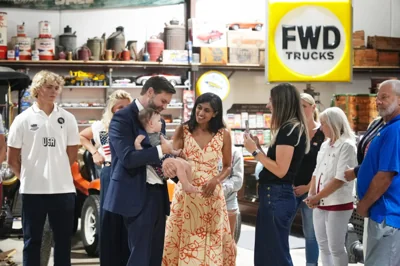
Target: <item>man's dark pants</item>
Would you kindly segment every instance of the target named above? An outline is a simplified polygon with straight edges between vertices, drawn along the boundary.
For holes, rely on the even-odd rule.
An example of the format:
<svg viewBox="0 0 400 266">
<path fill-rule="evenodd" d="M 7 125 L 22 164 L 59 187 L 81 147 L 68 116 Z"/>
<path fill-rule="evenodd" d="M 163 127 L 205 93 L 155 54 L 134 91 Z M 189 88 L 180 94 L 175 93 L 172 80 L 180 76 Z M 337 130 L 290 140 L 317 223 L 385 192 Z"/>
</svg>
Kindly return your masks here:
<svg viewBox="0 0 400 266">
<path fill-rule="evenodd" d="M 24 266 L 40 265 L 40 252 L 44 225 L 47 215 L 53 232 L 54 242 L 54 265 L 59 266 L 71 266 L 71 240 L 73 229 L 75 203 L 76 193 L 66 193 L 64 194 L 21 194 L 22 198 L 22 222 L 24 238 L 23 261 Z"/>
</svg>

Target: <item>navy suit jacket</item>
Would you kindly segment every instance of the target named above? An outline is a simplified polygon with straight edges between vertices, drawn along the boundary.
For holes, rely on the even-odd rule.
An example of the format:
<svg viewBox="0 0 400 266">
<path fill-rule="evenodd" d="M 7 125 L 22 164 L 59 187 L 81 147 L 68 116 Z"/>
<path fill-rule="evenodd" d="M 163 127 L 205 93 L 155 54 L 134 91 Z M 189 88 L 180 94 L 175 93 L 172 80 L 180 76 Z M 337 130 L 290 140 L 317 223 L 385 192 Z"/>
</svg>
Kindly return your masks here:
<svg viewBox="0 0 400 266">
<path fill-rule="evenodd" d="M 161 164 L 157 148 L 150 145 L 149 138 L 138 119 L 138 108 L 134 100 L 132 103 L 125 108 L 120 110 L 114 114 L 109 126 L 109 133 L 110 147 L 112 159 L 110 184 L 107 192 L 103 208 L 108 211 L 128 217 L 133 217 L 138 215 L 145 205 L 147 192 L 146 183 L 146 165 L 153 164 Z M 136 150 L 134 146 L 134 141 L 138 135 L 145 135 L 146 137 L 142 143 L 143 150 Z M 165 200 L 159 204 L 165 204 L 166 215 L 169 215 L 170 210 L 167 186 L 164 180 Z M 162 120 L 162 133 L 165 133 L 165 122 Z"/>
</svg>

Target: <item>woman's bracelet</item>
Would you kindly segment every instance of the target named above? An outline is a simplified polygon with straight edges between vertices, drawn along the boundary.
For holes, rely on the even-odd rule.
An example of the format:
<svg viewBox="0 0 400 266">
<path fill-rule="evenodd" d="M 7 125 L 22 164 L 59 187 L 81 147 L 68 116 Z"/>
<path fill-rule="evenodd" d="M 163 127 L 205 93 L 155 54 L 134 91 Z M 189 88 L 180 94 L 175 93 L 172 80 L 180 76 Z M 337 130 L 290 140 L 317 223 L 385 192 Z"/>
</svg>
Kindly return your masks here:
<svg viewBox="0 0 400 266">
<path fill-rule="evenodd" d="M 92 156 L 94 156 L 97 152 L 98 154 L 98 150 L 96 150 L 96 151 L 92 153 Z"/>
</svg>

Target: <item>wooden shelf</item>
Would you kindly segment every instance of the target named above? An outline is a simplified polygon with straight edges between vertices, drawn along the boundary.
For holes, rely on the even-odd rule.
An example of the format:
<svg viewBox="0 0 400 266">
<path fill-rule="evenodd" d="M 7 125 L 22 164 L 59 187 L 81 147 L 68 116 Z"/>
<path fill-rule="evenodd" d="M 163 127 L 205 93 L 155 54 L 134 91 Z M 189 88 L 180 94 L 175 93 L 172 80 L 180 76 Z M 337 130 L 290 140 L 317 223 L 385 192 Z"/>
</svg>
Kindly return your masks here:
<svg viewBox="0 0 400 266">
<path fill-rule="evenodd" d="M 196 66 L 201 70 L 212 70 L 241 71 L 264 71 L 265 67 L 264 66 L 256 65 L 234 64 L 220 65 L 214 65 L 198 64 L 192 66 Z M 389 72 L 399 72 L 400 74 L 400 66 L 353 66 L 353 72 L 356 73 L 361 73 L 370 72 L 374 73 Z"/>
<path fill-rule="evenodd" d="M 41 61 L 21 60 L 17 61 L 7 60 L 0 60 L 0 66 L 19 67 L 41 67 L 46 66 L 51 67 L 55 66 L 60 67 L 85 67 L 110 68 L 115 67 L 124 68 L 122 67 L 131 68 L 160 68 L 189 69 L 191 65 L 187 64 L 169 64 L 157 62 L 147 62 L 125 61 L 83 61 L 75 60 L 71 61 L 65 60 L 49 60 Z"/>
<path fill-rule="evenodd" d="M 144 68 L 142 69 L 151 68 L 158 68 L 181 69 L 196 71 L 201 70 L 208 70 L 215 69 L 213 70 L 240 71 L 264 71 L 266 67 L 255 64 L 249 65 L 243 64 L 237 64 L 215 65 L 195 63 L 189 64 L 182 63 L 170 64 L 159 62 L 148 62 L 126 61 L 80 61 L 76 60 L 72 61 L 62 60 L 52 60 L 40 61 L 22 60 L 18 61 L 0 60 L 0 66 L 17 67 L 83 67 L 106 68 Z M 353 72 L 357 73 L 374 72 L 378 73 L 387 72 L 400 72 L 400 66 L 353 66 Z M 177 86 L 178 89 L 181 86 Z"/>
</svg>

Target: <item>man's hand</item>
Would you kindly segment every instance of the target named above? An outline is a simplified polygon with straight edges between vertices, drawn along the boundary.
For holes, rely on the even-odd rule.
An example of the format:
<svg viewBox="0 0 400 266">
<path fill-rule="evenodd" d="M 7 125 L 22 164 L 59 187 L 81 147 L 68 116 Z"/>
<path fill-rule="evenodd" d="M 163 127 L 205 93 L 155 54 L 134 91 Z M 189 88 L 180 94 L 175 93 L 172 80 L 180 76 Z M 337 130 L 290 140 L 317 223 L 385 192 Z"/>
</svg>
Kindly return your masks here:
<svg viewBox="0 0 400 266">
<path fill-rule="evenodd" d="M 134 142 L 134 146 L 136 150 L 141 150 L 143 149 L 141 145 L 141 143 L 145 138 L 145 136 L 144 135 L 141 135 L 137 136 L 137 137 Z"/>
<path fill-rule="evenodd" d="M 364 205 L 362 201 L 360 201 L 357 205 L 357 206 L 356 210 L 358 214 L 362 217 L 368 217 L 369 215 L 369 209 Z"/>
<path fill-rule="evenodd" d="M 309 187 L 306 185 L 302 185 L 294 187 L 294 192 L 297 197 L 301 196 L 308 192 L 309 191 Z"/>
<path fill-rule="evenodd" d="M 348 168 L 344 173 L 344 178 L 349 182 L 355 179 L 356 177 L 354 170 L 354 168 Z"/>
<path fill-rule="evenodd" d="M 170 178 L 175 178 L 173 177 L 177 176 L 177 169 L 175 164 L 169 160 L 164 160 L 162 167 L 163 173 L 165 177 Z"/>
<path fill-rule="evenodd" d="M 171 154 L 173 150 L 172 143 L 172 141 L 167 140 L 161 135 L 160 137 L 161 141 L 161 145 L 162 153 L 165 154 Z"/>
</svg>

